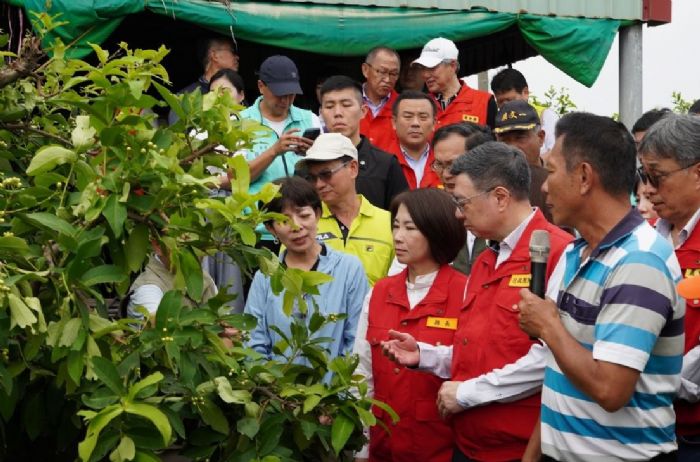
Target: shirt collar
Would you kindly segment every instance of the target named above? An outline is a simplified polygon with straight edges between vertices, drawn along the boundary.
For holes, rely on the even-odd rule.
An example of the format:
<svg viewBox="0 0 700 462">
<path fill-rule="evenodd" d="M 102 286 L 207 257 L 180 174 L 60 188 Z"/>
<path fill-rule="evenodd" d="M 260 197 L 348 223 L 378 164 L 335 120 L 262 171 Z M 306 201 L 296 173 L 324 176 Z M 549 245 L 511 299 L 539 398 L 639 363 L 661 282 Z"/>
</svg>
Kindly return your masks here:
<svg viewBox="0 0 700 462">
<path fill-rule="evenodd" d="M 391 96 L 391 92 L 386 96 L 380 100 L 379 104 L 374 104 L 369 98 L 367 95 L 366 90 L 366 82 L 362 84 L 362 94 L 363 100 L 367 103 L 372 105 L 376 107 L 380 107 L 384 105 L 390 98 Z"/>
<path fill-rule="evenodd" d="M 645 222 L 644 218 L 641 215 L 636 208 L 631 208 L 629 212 L 606 234 L 596 248 L 591 252 L 590 259 L 595 259 L 603 251 L 617 243 L 620 240 L 626 237 L 630 234 L 641 224 Z M 574 241 L 574 248 L 579 248 L 587 243 L 583 238 L 579 238 Z"/>
<path fill-rule="evenodd" d="M 374 214 L 374 208 L 369 201 L 365 199 L 363 195 L 359 194 L 357 195 L 361 201 L 358 215 L 373 216 Z M 328 218 L 334 216 L 330 210 L 325 202 L 322 202 L 322 211 L 321 218 Z"/>
<path fill-rule="evenodd" d="M 426 145 L 423 151 L 418 159 L 413 159 L 407 152 L 403 146 L 399 143 L 399 146 L 402 153 L 407 160 L 418 162 L 422 160 L 429 155 L 430 149 L 430 143 L 426 143 Z"/>
<path fill-rule="evenodd" d="M 536 208 L 533 208 L 532 211 L 525 220 L 518 225 L 513 231 L 500 242 L 500 249 L 503 251 L 504 247 L 512 252 L 521 238 L 525 230 L 533 218 L 537 210 Z"/>
<path fill-rule="evenodd" d="M 676 248 L 682 246 L 693 231 L 700 220 L 700 207 L 681 230 L 678 237 L 679 242 Z M 671 234 L 672 226 L 670 222 L 660 217 L 656 224 L 656 230 L 665 238 L 672 243 Z"/>
</svg>

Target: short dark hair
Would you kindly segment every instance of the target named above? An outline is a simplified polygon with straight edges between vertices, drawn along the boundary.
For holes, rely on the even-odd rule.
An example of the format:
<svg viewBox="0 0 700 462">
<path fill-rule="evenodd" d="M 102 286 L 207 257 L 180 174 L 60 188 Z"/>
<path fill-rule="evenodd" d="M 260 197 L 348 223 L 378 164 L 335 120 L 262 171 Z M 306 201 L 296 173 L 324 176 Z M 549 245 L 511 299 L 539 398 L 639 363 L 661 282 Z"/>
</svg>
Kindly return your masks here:
<svg viewBox="0 0 700 462">
<path fill-rule="evenodd" d="M 276 179 L 272 183 L 280 186 L 279 195 L 271 200 L 265 207 L 269 212 L 281 213 L 286 206 L 301 207 L 309 206 L 316 212 L 320 214 L 322 209 L 320 197 L 313 186 L 307 181 L 297 176 Z M 273 220 L 269 220 L 265 224 L 271 224 Z"/>
<path fill-rule="evenodd" d="M 479 146 L 485 143 L 495 141 L 491 131 L 488 127 L 481 127 L 482 131 L 476 132 L 466 139 L 465 144 L 465 150 L 470 151 Z"/>
<path fill-rule="evenodd" d="M 430 96 L 423 92 L 414 90 L 406 90 L 399 94 L 396 99 L 392 108 L 392 113 L 395 118 L 398 114 L 399 103 L 404 100 L 425 100 L 429 102 L 433 112 L 433 117 L 435 117 L 437 113 L 436 106 L 434 100 Z"/>
<path fill-rule="evenodd" d="M 376 57 L 376 55 L 382 52 L 393 55 L 399 62 L 399 66 L 401 64 L 401 60 L 400 56 L 397 51 L 391 48 L 386 46 L 381 45 L 373 48 L 366 54 L 365 62 L 370 64 Z"/>
<path fill-rule="evenodd" d="M 666 107 L 661 109 L 653 109 L 646 112 L 636 121 L 632 127 L 631 131 L 632 133 L 645 132 L 654 124 L 666 115 L 672 111 Z"/>
<path fill-rule="evenodd" d="M 209 53 L 214 47 L 222 45 L 230 45 L 235 54 L 238 54 L 236 43 L 230 38 L 222 36 L 216 37 L 209 37 L 199 41 L 198 43 L 197 50 L 198 59 L 201 63 L 203 69 L 206 69 L 209 62 Z"/>
<path fill-rule="evenodd" d="M 700 99 L 698 99 L 691 105 L 688 111 L 689 114 L 696 114 L 696 115 L 700 114 Z"/>
<path fill-rule="evenodd" d="M 556 138 L 563 137 L 562 150 L 568 172 L 581 162 L 588 162 L 600 177 L 603 189 L 611 195 L 631 194 L 634 185 L 636 166 L 636 150 L 634 141 L 630 133 L 622 123 L 616 121 L 611 118 L 583 112 L 573 112 L 563 116 L 558 122 L 555 130 Z"/>
<path fill-rule="evenodd" d="M 241 76 L 233 69 L 225 68 L 218 71 L 212 76 L 209 83 L 210 87 L 215 81 L 223 78 L 229 81 L 236 89 L 239 93 L 243 92 L 245 87 L 244 82 Z"/>
<path fill-rule="evenodd" d="M 499 94 L 514 90 L 520 94 L 528 86 L 527 82 L 523 74 L 517 70 L 512 68 L 506 68 L 497 73 L 491 80 L 491 89 L 494 94 Z"/>
<path fill-rule="evenodd" d="M 362 89 L 361 85 L 356 81 L 349 77 L 344 75 L 334 75 L 329 77 L 322 83 L 319 91 L 321 100 L 325 94 L 334 91 L 339 91 L 347 89 L 353 89 L 356 96 L 361 106 L 363 104 Z"/>
<path fill-rule="evenodd" d="M 448 264 L 454 260 L 466 241 L 466 231 L 463 225 L 455 216 L 456 207 L 449 194 L 442 190 L 434 188 L 421 188 L 401 193 L 393 199 L 390 208 L 392 223 L 395 218 L 400 205 L 404 205 L 408 211 L 412 220 L 418 229 L 424 236 L 428 242 L 431 255 L 436 262 L 441 265 Z"/>
<path fill-rule="evenodd" d="M 639 152 L 643 154 L 650 153 L 661 158 L 669 158 L 675 160 L 681 167 L 688 167 L 700 161 L 700 117 L 688 114 L 682 115 L 670 113 L 650 128 L 639 146 Z"/>
<path fill-rule="evenodd" d="M 529 197 L 530 189 L 530 169 L 524 154 L 518 149 L 501 142 L 489 141 L 469 150 L 468 155 L 462 155 L 453 162 L 450 172 L 454 175 L 466 174 L 478 190 L 485 191 L 501 186 L 509 190 L 512 196 L 517 200 L 524 200 Z"/>
<path fill-rule="evenodd" d="M 432 146 L 434 146 L 439 142 L 444 140 L 454 134 L 457 134 L 465 139 L 465 151 L 470 150 L 477 146 L 486 142 L 494 140 L 489 128 L 472 122 L 465 121 L 465 122 L 456 123 L 443 126 L 436 130 L 433 136 Z"/>
</svg>

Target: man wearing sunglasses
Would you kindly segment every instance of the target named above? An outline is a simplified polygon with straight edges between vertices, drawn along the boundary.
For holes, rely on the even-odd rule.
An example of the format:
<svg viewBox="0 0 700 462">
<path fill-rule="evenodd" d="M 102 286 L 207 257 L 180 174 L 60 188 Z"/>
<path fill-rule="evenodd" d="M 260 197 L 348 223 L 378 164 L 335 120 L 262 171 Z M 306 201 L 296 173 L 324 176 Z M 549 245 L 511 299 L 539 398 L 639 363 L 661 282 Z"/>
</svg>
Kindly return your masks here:
<svg viewBox="0 0 700 462">
<path fill-rule="evenodd" d="M 333 248 L 357 256 L 362 263 L 371 285 L 387 274 L 394 256 L 390 213 L 373 205 L 360 194 L 357 194 L 355 183 L 359 170 L 357 150 L 349 138 L 339 133 L 327 133 L 319 136 L 308 150 L 302 164 L 301 174 L 314 186 L 322 201 L 322 215 L 318 225 L 317 238 Z"/>
<path fill-rule="evenodd" d="M 681 267 L 684 278 L 700 275 L 700 185 L 700 118 L 689 115 L 684 116 L 668 113 L 647 131 L 639 146 L 642 165 L 638 172 L 656 212 L 659 216 L 656 227 L 657 231 L 672 244 Z M 700 461 L 700 299 L 687 299 L 685 316 L 685 345 L 681 378 L 681 388 L 675 404 L 676 416 L 676 431 L 678 446 L 678 462 Z"/>
</svg>

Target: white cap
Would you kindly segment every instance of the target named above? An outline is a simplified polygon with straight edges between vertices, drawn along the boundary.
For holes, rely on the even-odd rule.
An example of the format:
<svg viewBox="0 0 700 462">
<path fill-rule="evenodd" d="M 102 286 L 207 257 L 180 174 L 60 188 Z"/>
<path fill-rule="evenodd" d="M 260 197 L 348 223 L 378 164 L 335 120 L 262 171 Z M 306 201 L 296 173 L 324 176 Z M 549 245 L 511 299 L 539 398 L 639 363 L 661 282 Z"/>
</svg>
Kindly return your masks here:
<svg viewBox="0 0 700 462">
<path fill-rule="evenodd" d="M 429 41 L 423 48 L 420 57 L 411 64 L 419 64 L 425 67 L 430 68 L 435 67 L 446 60 L 458 60 L 458 50 L 454 42 L 445 38 L 439 37 Z"/>
<path fill-rule="evenodd" d="M 306 151 L 306 155 L 304 161 L 329 161 L 338 159 L 344 156 L 348 156 L 355 160 L 359 159 L 357 150 L 349 138 L 339 133 L 324 133 L 317 137 L 312 146 Z"/>
</svg>

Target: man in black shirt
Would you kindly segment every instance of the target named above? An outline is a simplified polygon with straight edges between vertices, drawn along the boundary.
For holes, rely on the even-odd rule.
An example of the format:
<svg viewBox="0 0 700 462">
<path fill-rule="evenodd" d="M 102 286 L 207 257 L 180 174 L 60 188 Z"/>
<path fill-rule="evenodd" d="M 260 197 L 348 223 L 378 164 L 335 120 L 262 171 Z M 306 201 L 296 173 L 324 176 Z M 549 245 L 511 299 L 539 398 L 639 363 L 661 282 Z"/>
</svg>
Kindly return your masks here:
<svg viewBox="0 0 700 462">
<path fill-rule="evenodd" d="M 321 104 L 320 112 L 329 132 L 340 133 L 349 138 L 356 147 L 358 152 L 359 173 L 356 182 L 356 190 L 376 206 L 388 210 L 394 196 L 408 189 L 408 185 L 398 162 L 394 156 L 379 149 L 372 145 L 366 137 L 360 135 L 360 123 L 367 110 L 362 98 L 362 91 L 360 85 L 348 77 L 341 75 L 329 77 L 320 88 Z"/>
</svg>

